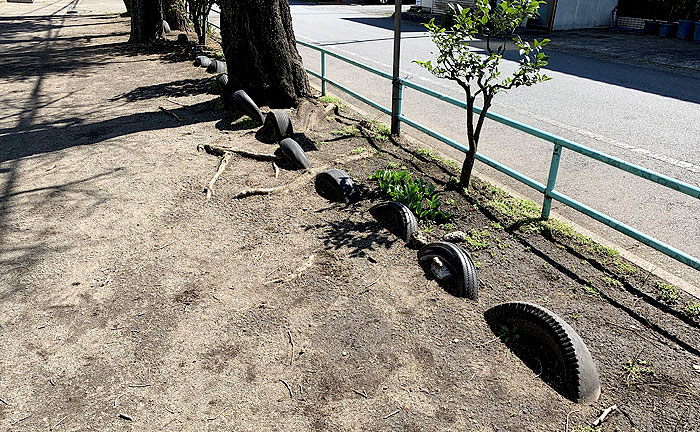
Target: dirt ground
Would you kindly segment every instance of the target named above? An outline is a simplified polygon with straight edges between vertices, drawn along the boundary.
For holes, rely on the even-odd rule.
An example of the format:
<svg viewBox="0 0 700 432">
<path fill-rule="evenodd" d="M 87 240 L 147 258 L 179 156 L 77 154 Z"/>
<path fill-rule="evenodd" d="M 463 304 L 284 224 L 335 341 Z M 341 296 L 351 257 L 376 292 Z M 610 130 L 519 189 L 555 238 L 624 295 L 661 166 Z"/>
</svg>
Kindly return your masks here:
<svg viewBox="0 0 700 432">
<path fill-rule="evenodd" d="M 212 79 L 173 42 L 145 47 L 127 46 L 129 20 L 95 12 L 67 14 L 63 10 L 53 15 L 1 18 L 0 85 L 0 351 L 0 431 L 157 430 L 192 431 L 244 430 L 581 431 L 611 405 L 620 408 L 603 422 L 604 431 L 700 431 L 700 319 L 683 309 L 692 299 L 685 294 L 671 306 L 657 299 L 657 279 L 606 251 L 559 232 L 547 232 L 509 212 L 523 204 L 476 180 L 466 196 L 448 187 L 453 171 L 407 142 L 384 141 L 364 128 L 348 137 L 337 131 L 359 124 L 360 116 L 346 109 L 305 131 L 302 116 L 290 113 L 313 166 L 343 168 L 359 183 L 364 200 L 349 206 L 331 203 L 316 194 L 311 179 L 283 194 L 232 199 L 243 188 L 283 185 L 305 174 L 283 169 L 277 179 L 270 163 L 237 157 L 218 181 L 211 202 L 201 192 L 217 168 L 218 158 L 196 150 L 198 144 L 230 145 L 269 154 L 275 147 L 255 140 L 255 130 L 229 112 L 218 110 Z M 373 220 L 367 209 L 384 198 L 367 176 L 376 170 L 400 165 L 444 190 L 445 209 L 453 213 L 452 227 L 421 222 L 421 230 L 433 241 L 450 229 L 483 233 L 482 244 L 471 247 L 478 269 L 480 296 L 477 302 L 455 297 L 424 273 L 413 251 Z M 522 299 L 544 305 L 568 321 L 586 342 L 601 375 L 602 396 L 592 405 L 575 405 L 548 386 L 493 334 L 482 314 L 495 303 Z"/>
</svg>

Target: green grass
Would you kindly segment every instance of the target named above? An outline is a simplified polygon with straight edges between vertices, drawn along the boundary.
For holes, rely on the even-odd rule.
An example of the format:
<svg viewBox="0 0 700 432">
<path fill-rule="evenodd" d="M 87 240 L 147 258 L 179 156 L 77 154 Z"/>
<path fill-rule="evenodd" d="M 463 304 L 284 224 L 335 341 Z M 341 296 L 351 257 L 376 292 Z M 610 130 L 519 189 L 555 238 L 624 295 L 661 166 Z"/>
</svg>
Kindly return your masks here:
<svg viewBox="0 0 700 432">
<path fill-rule="evenodd" d="M 239 118 L 236 122 L 232 123 L 244 129 L 251 129 L 256 127 L 260 124 L 256 121 L 247 116 L 241 116 L 243 117 Z"/>
<path fill-rule="evenodd" d="M 337 106 L 339 110 L 343 110 L 347 108 L 347 106 L 338 98 L 334 96 L 326 95 L 324 96 L 319 97 L 319 101 L 320 101 L 327 104 L 331 103 Z"/>
<path fill-rule="evenodd" d="M 601 292 L 595 287 L 591 285 L 583 285 L 583 288 L 586 293 L 597 298 L 601 298 Z"/>
<path fill-rule="evenodd" d="M 368 150 L 364 147 L 356 147 L 350 151 L 350 154 L 355 155 L 363 153 L 367 151 Z"/>
<path fill-rule="evenodd" d="M 626 382 L 628 387 L 632 384 L 638 381 L 645 376 L 651 376 L 655 374 L 654 369 L 651 364 L 646 361 L 639 359 L 639 356 L 629 359 L 626 363 L 623 368 Z"/>
<path fill-rule="evenodd" d="M 332 136 L 333 135 L 340 136 L 356 136 L 360 135 L 360 131 L 357 127 L 353 126 L 346 126 L 341 129 L 331 131 Z"/>
<path fill-rule="evenodd" d="M 619 256 L 619 252 L 614 249 L 598 244 L 588 237 L 576 232 L 573 227 L 563 222 L 553 219 L 550 219 L 540 222 L 540 228 L 545 235 L 558 235 L 569 239 L 582 246 L 591 253 L 605 256 L 615 258 Z"/>
<path fill-rule="evenodd" d="M 371 131 L 375 134 L 375 138 L 379 141 L 386 141 L 390 138 L 391 134 L 391 129 L 383 123 L 376 121 L 371 121 Z"/>
<path fill-rule="evenodd" d="M 445 223 L 441 225 L 440 224 L 440 228 L 444 230 L 444 231 L 448 233 L 454 230 L 455 229 L 455 225 L 452 223 Z"/>
<path fill-rule="evenodd" d="M 658 281 L 656 283 L 657 291 L 657 295 L 658 299 L 668 304 L 675 304 L 679 300 L 680 296 L 679 290 L 674 285 Z"/>
<path fill-rule="evenodd" d="M 442 158 L 435 153 L 432 149 L 426 148 L 418 148 L 414 153 L 419 156 L 429 159 L 451 169 L 456 172 L 461 172 L 461 166 L 456 162 L 450 159 Z"/>
<path fill-rule="evenodd" d="M 638 273 L 639 269 L 635 266 L 624 262 L 618 259 L 614 264 L 617 269 L 622 273 L 624 273 L 632 275 Z"/>
</svg>

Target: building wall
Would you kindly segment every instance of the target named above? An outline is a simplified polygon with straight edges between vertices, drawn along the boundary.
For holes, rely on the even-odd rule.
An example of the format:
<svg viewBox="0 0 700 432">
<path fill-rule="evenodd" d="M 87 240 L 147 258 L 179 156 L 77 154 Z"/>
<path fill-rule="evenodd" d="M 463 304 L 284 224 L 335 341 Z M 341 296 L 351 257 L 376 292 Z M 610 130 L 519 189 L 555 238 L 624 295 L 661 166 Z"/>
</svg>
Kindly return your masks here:
<svg viewBox="0 0 700 432">
<path fill-rule="evenodd" d="M 618 6 L 618 0 L 558 0 L 555 15 L 553 27 L 554 30 L 564 30 L 610 26 L 610 21 L 612 9 Z"/>
</svg>

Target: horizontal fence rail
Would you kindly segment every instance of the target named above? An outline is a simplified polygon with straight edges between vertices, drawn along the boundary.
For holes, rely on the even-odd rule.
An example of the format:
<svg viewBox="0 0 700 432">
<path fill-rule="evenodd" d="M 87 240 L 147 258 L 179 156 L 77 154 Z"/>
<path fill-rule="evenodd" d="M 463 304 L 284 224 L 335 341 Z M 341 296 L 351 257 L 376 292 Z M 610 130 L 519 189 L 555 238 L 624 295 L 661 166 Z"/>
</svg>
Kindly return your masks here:
<svg viewBox="0 0 700 432">
<path fill-rule="evenodd" d="M 546 220 L 549 216 L 553 199 L 665 254 L 695 269 L 700 271 L 700 260 L 658 240 L 565 195 L 555 189 L 561 155 L 564 148 L 695 198 L 700 199 L 700 188 L 628 162 L 520 122 L 492 112 L 487 112 L 486 117 L 499 123 L 552 143 L 554 147 L 546 186 L 511 168 L 477 152 L 476 159 L 532 188 L 544 195 L 541 217 Z M 388 115 L 396 116 L 400 123 L 404 123 L 458 150 L 467 153 L 468 147 L 433 130 L 403 115 L 399 103 L 399 112 L 393 113 L 387 108 L 326 77 L 326 57 L 329 56 L 384 78 L 392 80 L 392 75 L 307 42 L 297 40 L 297 44 L 321 52 L 321 74 L 306 68 L 309 74 L 321 80 L 321 94 L 326 95 L 326 82 Z M 399 78 L 400 93 L 406 87 L 461 108 L 467 109 L 467 103 L 435 91 L 405 79 Z M 481 108 L 473 106 L 473 111 L 478 114 L 482 112 Z"/>
</svg>

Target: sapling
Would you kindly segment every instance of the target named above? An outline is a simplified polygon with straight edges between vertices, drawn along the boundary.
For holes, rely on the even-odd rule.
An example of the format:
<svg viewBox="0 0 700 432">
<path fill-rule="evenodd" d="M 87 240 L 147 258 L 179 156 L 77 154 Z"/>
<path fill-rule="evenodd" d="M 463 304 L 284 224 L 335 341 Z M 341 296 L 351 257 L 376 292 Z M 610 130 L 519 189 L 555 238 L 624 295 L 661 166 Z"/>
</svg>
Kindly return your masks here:
<svg viewBox="0 0 700 432">
<path fill-rule="evenodd" d="M 464 187 L 468 186 L 485 117 L 494 97 L 497 93 L 521 86 L 528 86 L 551 79 L 539 71 L 547 64 L 548 57 L 541 50 L 550 40 L 535 40 L 531 43 L 524 41 L 514 32 L 526 19 L 536 17 L 541 1 L 535 0 L 477 0 L 473 8 L 464 8 L 458 4 L 450 4 L 453 13 L 451 26 L 446 28 L 435 23 L 434 19 L 425 25 L 438 50 L 436 60 L 414 61 L 437 77 L 444 78 L 457 82 L 465 91 L 467 108 L 466 113 L 467 125 L 466 129 L 469 147 L 463 165 L 460 177 L 460 184 Z M 501 75 L 501 64 L 509 43 L 513 44 L 519 52 L 517 69 L 511 74 Z M 485 42 L 484 54 L 476 52 L 471 44 L 476 40 L 481 40 Z M 475 100 L 480 97 L 483 102 L 482 109 L 475 112 Z"/>
</svg>

